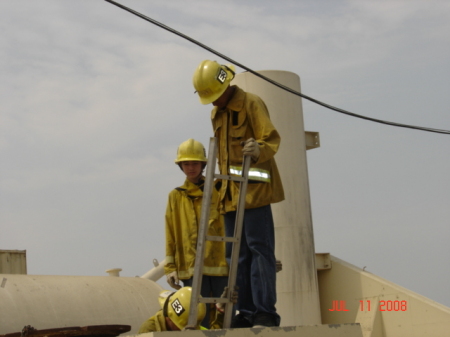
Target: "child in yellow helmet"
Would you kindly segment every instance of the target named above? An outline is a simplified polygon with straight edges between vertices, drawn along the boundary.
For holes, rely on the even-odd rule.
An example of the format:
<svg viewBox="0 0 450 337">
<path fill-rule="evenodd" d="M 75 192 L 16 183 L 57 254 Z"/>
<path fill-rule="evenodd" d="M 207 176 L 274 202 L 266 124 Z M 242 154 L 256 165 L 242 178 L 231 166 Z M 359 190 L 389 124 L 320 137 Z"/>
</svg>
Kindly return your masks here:
<svg viewBox="0 0 450 337">
<path fill-rule="evenodd" d="M 201 143 L 193 139 L 188 139 L 179 146 L 175 162 L 186 176 L 184 184 L 176 188 L 169 193 L 165 219 L 166 225 L 166 263 L 164 268 L 168 284 L 175 289 L 180 289 L 180 279 L 185 286 L 192 286 L 195 262 L 197 241 L 202 203 L 204 179 L 203 172 L 207 160 L 204 147 Z M 228 265 L 225 258 L 225 244 L 221 242 L 207 241 L 204 260 L 202 286 L 200 293 L 203 297 L 220 297 L 224 289 L 228 284 Z M 218 191 L 214 188 L 211 204 L 208 235 L 215 236 L 225 236 L 223 218 L 217 208 Z M 206 316 L 202 323 L 204 327 L 209 328 L 210 316 L 209 307 L 207 307 Z"/>
</svg>

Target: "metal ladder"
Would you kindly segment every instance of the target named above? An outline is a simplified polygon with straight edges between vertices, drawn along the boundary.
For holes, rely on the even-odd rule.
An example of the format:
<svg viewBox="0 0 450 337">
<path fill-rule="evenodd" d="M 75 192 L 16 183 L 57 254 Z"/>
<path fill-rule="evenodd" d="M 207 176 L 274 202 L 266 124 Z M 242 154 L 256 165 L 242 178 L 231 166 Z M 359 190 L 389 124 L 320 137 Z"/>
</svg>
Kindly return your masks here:
<svg viewBox="0 0 450 337">
<path fill-rule="evenodd" d="M 197 325 L 197 311 L 198 303 L 225 303 L 225 313 L 223 327 L 225 329 L 230 327 L 233 310 L 233 304 L 231 300 L 232 291 L 235 289 L 240 245 L 242 232 L 246 193 L 248 182 L 248 174 L 251 156 L 243 156 L 242 176 L 236 176 L 215 174 L 215 170 L 217 154 L 217 147 L 216 138 L 212 137 L 209 145 L 207 166 L 206 169 L 199 230 L 197 242 L 197 248 L 192 287 L 192 291 L 188 324 L 185 330 L 193 330 Z M 240 182 L 239 195 L 236 216 L 234 237 L 207 236 L 207 232 L 209 224 L 209 218 L 212 193 L 215 178 Z M 202 283 L 205 247 L 206 241 L 216 241 L 229 242 L 233 243 L 232 248 L 231 259 L 229 267 L 228 290 L 227 298 L 200 297 L 200 291 Z"/>
</svg>

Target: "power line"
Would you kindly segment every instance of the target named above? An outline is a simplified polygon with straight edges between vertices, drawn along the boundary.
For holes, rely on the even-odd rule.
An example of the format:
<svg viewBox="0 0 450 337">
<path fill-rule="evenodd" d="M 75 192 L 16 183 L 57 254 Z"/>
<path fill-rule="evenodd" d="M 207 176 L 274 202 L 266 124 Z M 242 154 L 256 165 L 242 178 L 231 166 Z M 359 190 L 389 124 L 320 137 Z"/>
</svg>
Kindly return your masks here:
<svg viewBox="0 0 450 337">
<path fill-rule="evenodd" d="M 104 0 L 135 15 L 159 27 L 164 29 L 189 41 L 214 54 L 243 69 L 268 82 L 295 95 L 299 96 L 312 102 L 332 110 L 354 117 L 378 123 L 399 127 L 437 133 L 446 134 L 450 134 L 450 130 L 446 130 L 424 127 L 416 126 L 392 122 L 368 117 L 350 112 L 346 110 L 335 107 L 315 99 L 275 81 L 255 71 L 219 52 L 174 29 L 144 15 L 132 9 L 112 0 Z"/>
</svg>

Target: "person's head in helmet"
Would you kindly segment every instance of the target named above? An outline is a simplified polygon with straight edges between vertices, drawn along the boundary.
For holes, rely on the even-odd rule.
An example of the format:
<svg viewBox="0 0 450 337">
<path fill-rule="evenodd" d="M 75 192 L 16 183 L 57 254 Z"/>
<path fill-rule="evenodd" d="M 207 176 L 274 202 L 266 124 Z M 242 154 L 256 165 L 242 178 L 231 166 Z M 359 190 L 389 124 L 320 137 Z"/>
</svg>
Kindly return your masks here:
<svg viewBox="0 0 450 337">
<path fill-rule="evenodd" d="M 189 139 L 181 144 L 178 148 L 177 155 L 175 162 L 179 166 L 186 176 L 189 181 L 195 184 L 199 182 L 202 175 L 203 170 L 206 165 L 207 160 L 204 146 L 199 142 L 193 139 Z"/>
<path fill-rule="evenodd" d="M 193 84 L 199 96 L 200 102 L 205 105 L 211 103 L 215 106 L 221 107 L 225 107 L 234 92 L 234 87 L 229 86 L 231 81 L 235 75 L 235 69 L 233 65 L 221 65 L 215 61 L 205 60 L 199 64 L 193 76 Z"/>
<path fill-rule="evenodd" d="M 184 287 L 175 292 L 167 291 L 161 292 L 159 296 L 159 302 L 164 314 L 167 327 L 172 331 L 183 330 L 188 323 L 192 289 L 189 287 Z M 197 325 L 196 329 L 200 329 L 200 323 L 206 315 L 206 305 L 203 303 L 199 303 L 197 309 Z"/>
</svg>

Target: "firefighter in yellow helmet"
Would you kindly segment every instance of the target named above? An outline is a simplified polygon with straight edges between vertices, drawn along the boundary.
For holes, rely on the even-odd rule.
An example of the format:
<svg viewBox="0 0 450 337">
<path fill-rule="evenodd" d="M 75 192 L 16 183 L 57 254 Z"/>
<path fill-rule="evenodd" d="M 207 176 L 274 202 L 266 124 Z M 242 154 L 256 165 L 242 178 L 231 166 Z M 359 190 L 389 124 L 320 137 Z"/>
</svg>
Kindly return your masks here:
<svg viewBox="0 0 450 337">
<path fill-rule="evenodd" d="M 239 290 L 239 299 L 237 307 L 239 313 L 232 322 L 232 327 L 271 326 L 279 326 L 280 318 L 276 311 L 276 262 L 274 254 L 274 227 L 270 204 L 284 200 L 284 193 L 280 177 L 274 157 L 280 145 L 280 136 L 270 119 L 268 110 L 261 98 L 229 83 L 235 77 L 234 67 L 230 65 L 222 65 L 214 61 L 206 60 L 200 63 L 193 75 L 193 85 L 202 104 L 213 104 L 211 117 L 214 135 L 218 142 L 218 161 L 220 173 L 229 175 L 241 173 L 243 155 L 251 156 L 252 160 L 249 176 L 238 270 L 237 283 Z M 224 180 L 219 193 L 219 207 L 224 216 L 227 236 L 233 236 L 239 189 L 238 183 Z M 232 255 L 227 244 L 227 256 Z"/>
<path fill-rule="evenodd" d="M 186 176 L 184 184 L 172 190 L 169 194 L 165 217 L 166 227 L 166 263 L 164 268 L 168 284 L 175 289 L 180 289 L 180 279 L 185 286 L 192 286 L 192 280 L 194 271 L 196 251 L 203 193 L 204 180 L 203 171 L 207 160 L 204 147 L 201 143 L 193 139 L 189 139 L 179 145 L 175 162 L 181 169 Z M 228 283 L 228 265 L 225 258 L 225 243 L 216 241 L 207 241 L 204 260 L 202 286 L 200 294 L 204 297 L 220 297 Z M 213 188 L 210 213 L 209 226 L 207 234 L 213 236 L 224 236 L 225 232 L 223 220 L 223 216 L 219 213 L 217 206 L 218 191 Z M 211 314 L 209 305 L 206 311 L 206 316 L 202 324 L 205 328 L 209 328 Z"/>
<path fill-rule="evenodd" d="M 142 333 L 158 331 L 175 331 L 182 330 L 187 326 L 189 319 L 189 313 L 191 300 L 192 288 L 190 287 L 184 287 L 175 292 L 165 290 L 161 292 L 158 299 L 161 308 L 155 315 L 151 317 L 142 324 L 138 332 L 139 334 Z M 216 308 L 217 308 L 214 320 L 211 324 L 210 329 L 222 329 L 224 316 L 225 304 L 221 303 L 216 303 Z M 197 310 L 197 330 L 208 330 L 200 324 L 205 316 L 206 312 L 206 305 L 203 303 L 198 303 Z M 236 304 L 237 302 L 238 294 L 236 290 L 233 290 L 230 295 L 231 303 Z M 228 294 L 228 287 L 226 287 L 221 296 L 222 298 L 226 298 Z"/>
<path fill-rule="evenodd" d="M 219 65 L 216 61 L 205 60 L 199 65 L 193 78 L 193 83 L 201 103 L 206 104 L 212 103 L 218 99 L 225 91 L 234 77 L 235 73 L 235 69 L 233 65 Z"/>
<path fill-rule="evenodd" d="M 161 292 L 158 298 L 161 308 L 157 313 L 142 324 L 138 332 L 141 333 L 159 331 L 174 331 L 183 330 L 188 323 L 191 297 L 191 293 L 192 291 L 190 287 L 184 287 L 175 292 L 168 291 L 166 290 Z M 199 303 L 197 310 L 197 329 L 201 329 L 200 324 L 206 313 L 206 307 L 204 303 Z"/>
</svg>

